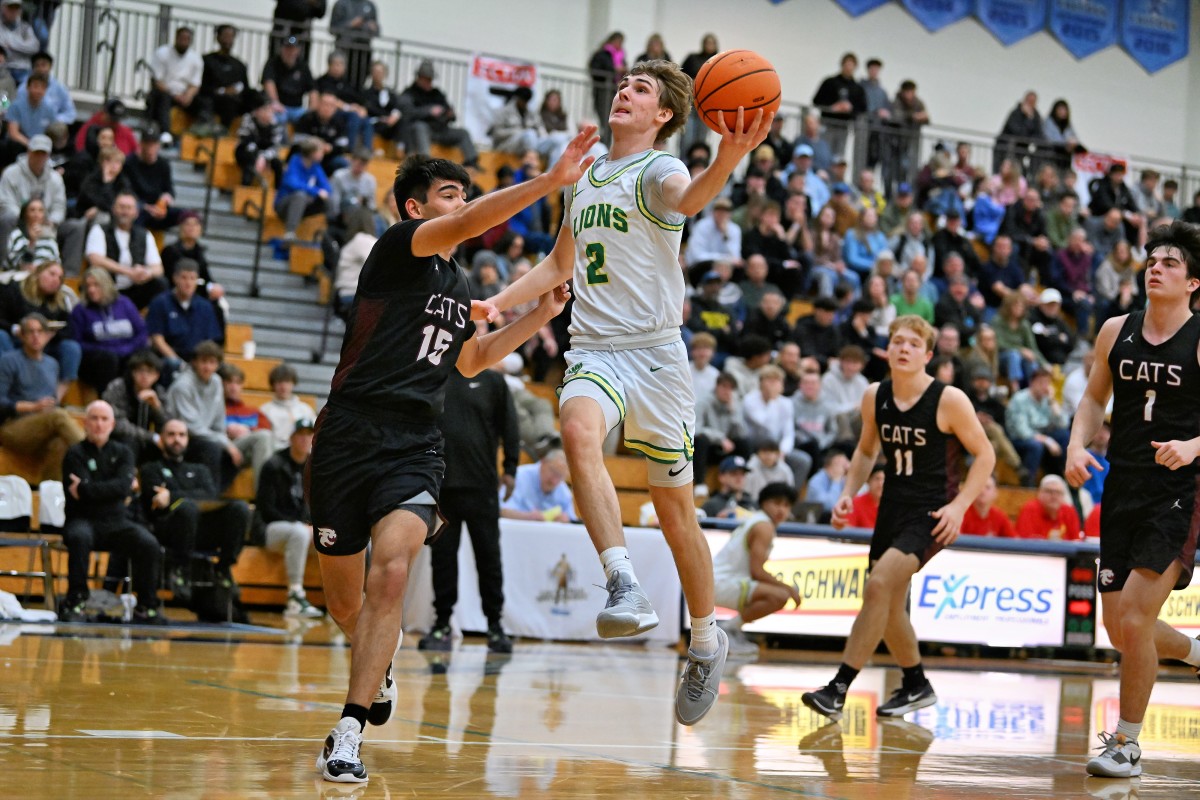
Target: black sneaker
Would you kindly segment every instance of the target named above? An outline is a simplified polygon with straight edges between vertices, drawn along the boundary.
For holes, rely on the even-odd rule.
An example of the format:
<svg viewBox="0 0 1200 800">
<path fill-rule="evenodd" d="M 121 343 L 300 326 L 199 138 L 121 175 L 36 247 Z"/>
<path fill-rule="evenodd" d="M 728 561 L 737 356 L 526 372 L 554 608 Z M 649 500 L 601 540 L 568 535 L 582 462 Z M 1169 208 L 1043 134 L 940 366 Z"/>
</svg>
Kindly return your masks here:
<svg viewBox="0 0 1200 800">
<path fill-rule="evenodd" d="M 80 623 L 89 621 L 85 612 L 87 596 L 83 595 L 68 595 L 59 601 L 57 612 L 59 621 L 67 623 Z"/>
<path fill-rule="evenodd" d="M 511 654 L 513 651 L 513 643 L 503 629 L 497 626 L 489 628 L 487 635 L 487 646 L 489 653 L 498 654 Z"/>
<path fill-rule="evenodd" d="M 160 608 L 153 608 L 139 605 L 134 608 L 131 621 L 133 624 L 148 625 L 164 625 L 168 624 Z"/>
<path fill-rule="evenodd" d="M 926 682 L 925 684 L 914 689 L 910 689 L 902 686 L 894 692 L 889 700 L 875 710 L 878 717 L 901 717 L 915 710 L 933 705 L 937 702 L 936 695 L 930 683 Z"/>
<path fill-rule="evenodd" d="M 449 625 L 439 625 L 434 627 L 431 631 L 418 642 L 418 649 L 432 651 L 447 652 L 452 649 L 453 640 L 452 631 Z"/>
<path fill-rule="evenodd" d="M 392 665 L 389 664 L 386 674 L 368 710 L 367 723 L 376 726 L 381 726 L 387 723 L 391 717 L 398 698 L 398 691 L 392 676 Z"/>
<path fill-rule="evenodd" d="M 828 685 L 817 690 L 804 693 L 801 698 L 804 705 L 834 721 L 840 720 L 845 703 L 845 694 L 832 685 Z"/>
<path fill-rule="evenodd" d="M 190 604 L 192 597 L 192 586 L 187 565 L 176 563 L 169 568 L 167 576 L 167 583 L 175 601 L 185 606 Z"/>
</svg>

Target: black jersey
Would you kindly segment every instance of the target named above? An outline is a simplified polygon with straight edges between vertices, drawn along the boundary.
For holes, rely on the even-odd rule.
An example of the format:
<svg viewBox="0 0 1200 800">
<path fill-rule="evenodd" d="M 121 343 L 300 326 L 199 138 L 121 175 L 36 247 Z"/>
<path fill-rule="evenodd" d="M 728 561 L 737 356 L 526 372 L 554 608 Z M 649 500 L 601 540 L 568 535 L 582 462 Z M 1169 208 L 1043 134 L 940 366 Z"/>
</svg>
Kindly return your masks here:
<svg viewBox="0 0 1200 800">
<path fill-rule="evenodd" d="M 1108 458 L 1113 468 L 1147 468 L 1169 474 L 1168 468 L 1155 464 L 1155 450 L 1150 441 L 1188 440 L 1200 435 L 1200 365 L 1197 354 L 1200 343 L 1200 317 L 1193 315 L 1170 339 L 1157 345 L 1149 344 L 1142 335 L 1144 311 L 1128 314 L 1107 358 L 1112 375 L 1114 400 L 1111 437 Z M 1174 472 L 1194 475 L 1200 468 L 1200 461 Z"/>
<path fill-rule="evenodd" d="M 928 506 L 932 511 L 956 497 L 962 464 L 962 447 L 956 437 L 938 430 L 937 413 L 943 391 L 948 387 L 938 381 L 933 381 L 914 405 L 906 411 L 900 411 L 894 402 L 892 381 L 888 378 L 879 384 L 875 400 L 875 417 L 883 455 L 886 459 L 884 487 L 881 502 Z"/>
<path fill-rule="evenodd" d="M 466 274 L 453 259 L 448 261 L 439 256 L 415 257 L 411 249 L 412 235 L 423 221 L 411 220 L 392 225 L 375 244 L 362 269 L 329 399 L 331 407 L 344 407 L 378 418 L 433 424 L 443 409 L 446 380 L 454 367 L 464 341 L 475 333 L 475 324 L 470 319 L 470 299 Z"/>
</svg>

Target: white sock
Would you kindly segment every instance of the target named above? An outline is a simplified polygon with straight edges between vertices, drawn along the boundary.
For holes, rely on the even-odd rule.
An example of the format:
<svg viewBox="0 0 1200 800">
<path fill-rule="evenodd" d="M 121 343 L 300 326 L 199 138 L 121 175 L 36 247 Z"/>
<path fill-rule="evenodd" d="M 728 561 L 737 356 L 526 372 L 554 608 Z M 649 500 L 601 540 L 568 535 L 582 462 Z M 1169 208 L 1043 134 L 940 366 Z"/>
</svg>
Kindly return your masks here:
<svg viewBox="0 0 1200 800">
<path fill-rule="evenodd" d="M 619 572 L 626 574 L 631 582 L 638 583 L 626 547 L 611 547 L 601 552 L 600 556 L 605 574 L 606 580 L 611 579 L 614 573 Z"/>
<path fill-rule="evenodd" d="M 1143 723 L 1132 723 L 1128 722 L 1123 719 L 1119 719 L 1116 731 L 1117 734 L 1124 735 L 1127 741 L 1137 743 Z"/>
<path fill-rule="evenodd" d="M 1190 642 L 1190 650 L 1189 655 L 1184 658 L 1183 661 L 1188 664 L 1196 667 L 1200 667 L 1200 639 L 1192 639 Z"/>
<path fill-rule="evenodd" d="M 302 598 L 305 597 L 305 591 L 302 584 L 291 584 L 288 590 L 290 595 Z"/>
<path fill-rule="evenodd" d="M 717 632 L 715 612 L 703 617 L 691 617 L 691 636 L 689 649 L 698 655 L 705 656 L 713 655 L 717 650 Z"/>
</svg>

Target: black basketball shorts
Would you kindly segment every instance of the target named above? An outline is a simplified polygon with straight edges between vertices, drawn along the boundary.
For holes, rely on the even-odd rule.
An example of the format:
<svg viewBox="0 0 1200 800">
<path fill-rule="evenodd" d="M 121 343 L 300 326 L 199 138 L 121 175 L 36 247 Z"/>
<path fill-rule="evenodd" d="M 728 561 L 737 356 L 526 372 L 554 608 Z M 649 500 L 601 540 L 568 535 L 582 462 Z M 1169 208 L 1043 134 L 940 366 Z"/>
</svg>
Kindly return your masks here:
<svg viewBox="0 0 1200 800">
<path fill-rule="evenodd" d="M 905 554 L 916 555 L 922 568 L 942 547 L 933 537 L 932 532 L 938 521 L 929 514 L 933 509 L 926 505 L 910 505 L 885 501 L 880 506 L 870 547 L 869 560 L 872 564 L 880 559 L 887 550 L 893 548 Z"/>
<path fill-rule="evenodd" d="M 342 408 L 333 409 L 327 406 L 318 418 L 312 452 L 305 473 L 306 495 L 310 504 L 314 535 L 314 545 L 318 552 L 329 555 L 351 555 L 362 551 L 369 544 L 372 527 L 391 512 L 405 505 L 430 505 L 435 510 L 445 469 L 442 433 L 437 426 L 379 421 Z M 439 527 L 430 525 L 430 538 Z"/>
<path fill-rule="evenodd" d="M 1100 592 L 1113 592 L 1122 590 L 1132 570 L 1142 568 L 1161 575 L 1178 559 L 1183 569 L 1174 589 L 1186 588 L 1191 583 L 1200 521 L 1199 479 L 1194 474 L 1180 474 L 1158 469 L 1148 477 L 1123 474 L 1115 470 L 1107 476 L 1100 514 L 1100 570 L 1098 574 L 1098 587 Z"/>
</svg>

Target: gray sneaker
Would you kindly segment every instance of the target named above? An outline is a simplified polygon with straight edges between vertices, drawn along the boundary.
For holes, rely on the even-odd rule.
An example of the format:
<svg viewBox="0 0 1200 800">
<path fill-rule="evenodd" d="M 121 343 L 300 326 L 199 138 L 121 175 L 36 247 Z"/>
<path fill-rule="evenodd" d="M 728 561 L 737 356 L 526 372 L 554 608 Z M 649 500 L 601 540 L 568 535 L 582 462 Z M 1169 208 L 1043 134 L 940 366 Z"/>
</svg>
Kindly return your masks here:
<svg viewBox="0 0 1200 800">
<path fill-rule="evenodd" d="M 622 572 L 616 572 L 609 580 L 606 587 L 609 593 L 605 608 L 598 614 L 596 622 L 598 635 L 604 639 L 633 636 L 652 629 L 658 625 L 659 620 L 648 599 L 637 583 L 627 582 L 626 577 Z"/>
<path fill-rule="evenodd" d="M 722 673 L 727 657 L 729 646 L 727 634 L 718 627 L 716 631 L 718 641 L 716 654 L 702 658 L 689 649 L 687 662 L 682 673 L 676 699 L 676 719 L 681 724 L 690 726 L 700 721 L 716 702 Z"/>
</svg>

